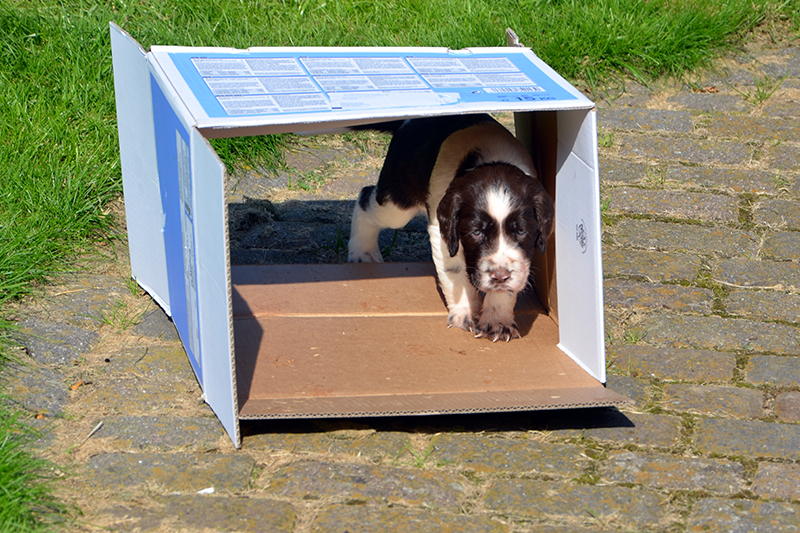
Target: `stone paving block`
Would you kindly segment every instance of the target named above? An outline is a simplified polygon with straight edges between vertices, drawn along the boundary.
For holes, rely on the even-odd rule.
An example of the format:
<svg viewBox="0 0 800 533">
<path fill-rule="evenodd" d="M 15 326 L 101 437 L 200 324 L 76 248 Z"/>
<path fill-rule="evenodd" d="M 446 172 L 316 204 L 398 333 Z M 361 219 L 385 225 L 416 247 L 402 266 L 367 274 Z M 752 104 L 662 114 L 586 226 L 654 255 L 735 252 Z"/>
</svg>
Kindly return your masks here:
<svg viewBox="0 0 800 533">
<path fill-rule="evenodd" d="M 296 179 L 298 174 L 309 172 L 316 169 L 324 169 L 339 161 L 346 161 L 351 164 L 356 164 L 365 159 L 366 153 L 354 144 L 342 143 L 335 147 L 323 145 L 312 139 L 303 139 L 296 145 L 289 147 L 284 154 L 288 170 L 281 170 L 277 172 L 267 171 L 270 175 L 266 176 L 258 170 L 245 172 L 230 183 L 225 195 L 230 203 L 243 203 L 253 198 L 267 198 L 274 189 L 286 189 L 292 179 Z"/>
<path fill-rule="evenodd" d="M 537 442 L 524 438 L 499 438 L 478 434 L 439 434 L 434 437 L 431 458 L 436 464 L 443 464 L 483 473 L 508 473 L 519 475 L 528 473 L 572 477 L 578 477 L 582 474 L 586 459 L 581 448 L 573 445 Z"/>
<path fill-rule="evenodd" d="M 630 308 L 640 307 L 654 309 L 665 309 L 683 312 L 690 312 L 708 314 L 712 312 L 714 296 L 712 290 L 654 283 L 646 283 L 624 280 L 609 279 L 604 281 L 604 301 L 606 306 Z"/>
<path fill-rule="evenodd" d="M 711 227 L 663 222 L 652 220 L 627 219 L 620 221 L 607 231 L 616 244 L 661 251 L 673 251 L 693 253 L 712 254 L 724 257 L 739 256 L 755 256 L 760 240 L 751 233 L 725 227 Z"/>
<path fill-rule="evenodd" d="M 675 133 L 691 133 L 694 129 L 690 113 L 683 111 L 617 107 L 609 109 L 602 109 L 598 114 L 598 126 L 605 129 L 620 130 L 651 131 L 661 131 Z"/>
<path fill-rule="evenodd" d="M 729 314 L 764 320 L 770 320 L 788 322 L 800 322 L 800 295 L 794 294 L 788 294 L 772 291 L 732 291 L 724 302 L 726 310 Z"/>
<path fill-rule="evenodd" d="M 498 512 L 537 518 L 548 517 L 565 517 L 583 519 L 594 517 L 600 520 L 611 519 L 625 526 L 645 527 L 657 525 L 665 516 L 660 496 L 643 490 L 619 487 L 575 484 L 565 485 L 546 481 L 526 479 L 515 479 L 511 480 L 497 480 L 487 491 L 485 497 L 486 507 Z"/>
<path fill-rule="evenodd" d="M 168 408 L 172 409 L 180 403 L 178 397 L 190 397 L 195 403 L 201 391 L 196 381 L 174 376 L 166 376 L 156 380 L 151 377 L 142 377 L 131 374 L 127 376 L 110 378 L 101 382 L 97 379 L 91 387 L 82 387 L 80 398 L 84 401 L 88 401 L 102 409 L 105 415 L 133 415 L 154 414 Z"/>
<path fill-rule="evenodd" d="M 676 348 L 665 348 L 642 345 L 612 345 L 607 350 L 607 359 L 615 369 L 637 376 L 658 378 L 664 380 L 696 381 L 703 382 L 727 382 L 732 379 L 737 357 L 733 354 L 714 351 Z"/>
<path fill-rule="evenodd" d="M 24 366 L 14 365 L 10 368 L 4 368 L 3 384 L 4 392 L 17 404 L 30 411 L 49 417 L 61 416 L 69 402 L 68 387 L 64 373 L 44 368 L 38 368 L 34 366 Z"/>
<path fill-rule="evenodd" d="M 428 508 L 457 509 L 466 494 L 467 479 L 440 471 L 355 464 L 344 464 L 325 462 L 300 462 L 287 465 L 270 477 L 266 491 L 270 495 L 314 500 L 325 499 L 372 501 L 413 506 L 424 506 Z"/>
<path fill-rule="evenodd" d="M 666 409 L 716 416 L 723 416 L 737 418 L 758 418 L 764 415 L 763 408 L 764 398 L 761 391 L 753 389 L 705 385 L 665 384 L 663 390 L 664 394 L 663 405 Z"/>
<path fill-rule="evenodd" d="M 295 511 L 292 505 L 284 502 L 258 498 L 242 498 L 196 495 L 194 496 L 170 496 L 165 498 L 164 515 L 191 529 L 198 531 L 210 526 L 222 531 L 260 531 L 293 532 L 296 521 Z"/>
<path fill-rule="evenodd" d="M 783 73 L 781 76 L 786 75 L 791 78 L 800 78 L 800 47 L 796 46 L 789 46 L 776 51 L 774 63 L 782 67 L 782 70 L 778 71 Z"/>
<path fill-rule="evenodd" d="M 605 194 L 611 213 L 634 214 L 646 214 L 692 220 L 734 223 L 738 221 L 739 213 L 739 202 L 737 198 L 719 194 L 701 193 L 666 190 L 659 190 L 621 187 L 608 190 Z"/>
<path fill-rule="evenodd" d="M 800 422 L 800 392 L 790 391 L 791 392 L 780 393 L 775 399 L 773 410 L 781 421 L 795 423 Z"/>
<path fill-rule="evenodd" d="M 790 500 L 800 500 L 800 464 L 787 464 L 760 462 L 750 490 L 760 497 L 767 499 Z"/>
<path fill-rule="evenodd" d="M 243 439 L 243 446 L 249 450 L 284 451 L 295 453 L 340 453 L 366 457 L 375 462 L 385 458 L 392 459 L 400 457 L 410 445 L 409 433 L 367 430 L 343 430 L 341 431 L 298 433 L 265 433 L 247 436 Z"/>
<path fill-rule="evenodd" d="M 775 87 L 786 75 L 788 77 L 780 84 L 780 89 L 794 89 L 798 88 L 797 84 L 796 73 L 784 60 L 776 60 L 773 58 L 764 58 L 769 61 L 765 63 L 762 68 L 765 76 L 769 76 L 771 79 L 765 81 L 771 83 L 771 87 Z"/>
<path fill-rule="evenodd" d="M 783 261 L 790 260 L 795 261 L 800 260 L 800 232 L 781 232 L 768 235 L 765 240 L 761 252 L 763 258 L 772 260 Z"/>
<path fill-rule="evenodd" d="M 745 377 L 748 382 L 755 384 L 768 384 L 783 387 L 796 387 L 800 386 L 800 357 L 782 356 L 762 356 L 752 356 L 745 369 Z"/>
<path fill-rule="evenodd" d="M 800 520 L 800 507 L 788 503 L 752 501 L 739 499 L 728 500 L 719 498 L 709 498 L 696 502 L 692 507 L 692 511 L 687 521 L 687 531 L 692 532 L 719 531 L 729 533 L 797 533 Z"/>
<path fill-rule="evenodd" d="M 603 267 L 605 276 L 627 276 L 644 278 L 650 281 L 668 281 L 693 280 L 697 277 L 701 264 L 700 258 L 688 254 L 616 249 L 605 247 L 603 251 Z"/>
<path fill-rule="evenodd" d="M 760 288 L 789 289 L 793 288 L 800 289 L 800 264 L 785 262 L 762 261 L 740 258 L 732 258 L 718 262 L 714 272 L 714 279 L 720 282 L 741 287 Z"/>
<path fill-rule="evenodd" d="M 608 373 L 606 384 L 608 388 L 633 400 L 636 407 L 641 407 L 650 399 L 650 386 L 648 382 L 644 380 L 626 375 L 619 375 L 612 373 Z"/>
<path fill-rule="evenodd" d="M 686 109 L 709 113 L 716 112 L 728 113 L 729 112 L 744 112 L 748 111 L 750 106 L 739 96 L 720 93 L 698 93 L 682 92 L 669 98 L 668 102 L 678 104 Z"/>
<path fill-rule="evenodd" d="M 580 521 L 587 525 L 585 527 L 571 523 L 576 520 L 568 518 L 556 525 L 550 524 L 546 524 L 537 523 L 534 531 L 537 533 L 598 533 L 618 531 L 611 526 L 607 526 L 599 520 L 593 518 Z M 613 524 L 615 522 L 613 517 L 607 520 Z"/>
<path fill-rule="evenodd" d="M 673 446 L 679 442 L 682 423 L 679 417 L 668 415 L 657 415 L 637 413 L 595 410 L 593 423 L 587 421 L 582 427 L 575 429 L 561 429 L 557 427 L 547 428 L 558 436 L 568 438 L 589 437 L 605 442 L 648 446 L 667 447 Z"/>
<path fill-rule="evenodd" d="M 602 183 L 636 183 L 646 178 L 653 167 L 647 164 L 604 158 L 601 153 L 599 165 L 600 167 L 600 177 Z"/>
<path fill-rule="evenodd" d="M 411 446 L 408 433 L 398 432 L 377 432 L 365 438 L 343 438 L 335 434 L 329 448 L 332 453 L 340 453 L 366 457 L 374 461 L 379 461 L 383 459 L 392 460 L 406 456 L 410 453 Z"/>
<path fill-rule="evenodd" d="M 709 134 L 718 138 L 731 138 L 749 140 L 760 140 L 769 139 L 773 142 L 779 140 L 795 140 L 800 139 L 800 126 L 797 121 L 770 117 L 757 117 L 749 115 L 719 115 L 704 124 L 704 128 Z"/>
<path fill-rule="evenodd" d="M 27 319 L 18 325 L 19 329 L 13 332 L 14 338 L 24 346 L 32 358 L 37 362 L 61 366 L 70 365 L 92 349 L 92 345 L 99 341 L 99 336 L 95 332 L 70 325 L 52 322 L 32 317 Z"/>
<path fill-rule="evenodd" d="M 54 293 L 43 298 L 37 303 L 43 307 L 49 320 L 67 323 L 77 327 L 93 330 L 98 327 L 104 318 L 110 316 L 114 309 L 124 304 L 125 295 L 130 295 L 130 291 L 121 280 L 103 275 L 83 274 L 75 276 L 68 275 L 57 280 L 65 283 L 63 287 L 59 286 Z"/>
<path fill-rule="evenodd" d="M 180 345 L 161 345 L 144 343 L 132 348 L 124 348 L 107 355 L 108 362 L 105 367 L 106 373 L 110 375 L 127 375 L 131 373 L 151 377 L 161 377 L 194 379 L 194 373 L 184 348 Z"/>
<path fill-rule="evenodd" d="M 742 319 L 680 315 L 662 315 L 650 316 L 638 325 L 640 331 L 644 332 L 646 342 L 668 347 L 686 347 L 727 351 L 744 350 L 754 352 L 761 352 L 783 354 L 793 354 L 800 353 L 800 329 L 782 324 L 763 323 Z"/>
<path fill-rule="evenodd" d="M 273 452 L 278 451 L 284 451 L 294 453 L 330 453 L 331 439 L 327 433 L 323 432 L 297 432 L 295 433 L 262 433 L 250 435 L 244 435 L 242 443 L 243 448 L 248 450 Z"/>
<path fill-rule="evenodd" d="M 776 194 L 783 188 L 790 191 L 796 190 L 794 177 L 788 174 L 781 180 L 776 179 L 775 172 L 760 171 L 747 169 L 735 168 L 680 166 L 669 166 L 666 171 L 665 177 L 667 181 L 674 180 L 685 186 L 703 188 L 711 188 L 738 193 L 761 194 Z"/>
<path fill-rule="evenodd" d="M 786 118 L 796 118 L 800 117 L 800 102 L 798 99 L 782 100 L 775 100 L 769 99 L 764 105 L 762 109 L 762 116 Z"/>
<path fill-rule="evenodd" d="M 167 342 L 175 342 L 180 341 L 177 331 L 174 324 L 161 308 L 157 307 L 145 313 L 141 319 L 132 329 L 133 333 L 149 338 L 161 340 Z"/>
<path fill-rule="evenodd" d="M 793 199 L 773 198 L 759 200 L 754 206 L 754 220 L 757 224 L 770 226 L 783 229 L 796 230 L 800 229 L 800 202 Z"/>
<path fill-rule="evenodd" d="M 361 170 L 348 179 L 344 180 L 333 180 L 323 185 L 318 192 L 328 198 L 337 199 L 348 202 L 357 197 L 363 187 L 377 183 L 380 172 L 380 167 L 373 170 Z M 514 131 L 512 122 L 511 131 Z M 385 157 L 385 152 L 381 157 Z"/>
<path fill-rule="evenodd" d="M 601 476 L 612 483 L 626 483 L 669 490 L 705 491 L 718 494 L 734 494 L 745 488 L 744 467 L 739 463 L 729 461 L 646 453 L 637 453 L 626 451 L 612 451 L 601 467 Z"/>
<path fill-rule="evenodd" d="M 106 490 L 129 490 L 138 486 L 144 486 L 168 493 L 175 492 L 192 493 L 212 487 L 218 492 L 237 492 L 249 487 L 255 463 L 252 458 L 243 454 L 236 455 L 125 453 L 107 453 L 92 457 L 88 462 L 86 474 L 86 483 L 95 489 Z"/>
<path fill-rule="evenodd" d="M 63 418 L 30 418 L 20 420 L 20 430 L 24 430 L 24 434 L 21 438 L 30 449 L 39 452 L 50 452 L 54 447 L 54 443 L 58 440 L 55 432 L 58 428 L 63 427 L 64 423 Z M 9 399 L 12 407 L 13 410 L 13 400 Z M 3 398 L 1 401 L 7 401 Z"/>
<path fill-rule="evenodd" d="M 340 505 L 325 507 L 319 512 L 311 526 L 311 532 L 340 533 L 371 533 L 379 531 L 397 533 L 418 533 L 424 531 L 434 531 L 444 533 L 501 533 L 509 531 L 508 526 L 483 515 L 445 514 L 423 510 L 398 507 L 385 508 L 368 505 Z"/>
<path fill-rule="evenodd" d="M 727 165 L 742 165 L 750 162 L 755 149 L 742 142 L 734 141 L 719 141 L 715 140 L 666 137 L 659 137 L 631 134 L 620 134 L 615 144 L 619 146 L 618 157 L 635 157 L 662 162 L 689 162 L 702 165 L 714 164 Z"/>
<path fill-rule="evenodd" d="M 717 419 L 702 419 L 697 422 L 695 442 L 699 451 L 706 455 L 715 455 L 757 458 L 781 458 L 795 460 L 800 459 L 800 426 L 791 424 L 771 423 L 756 421 Z"/>
<path fill-rule="evenodd" d="M 137 508 L 129 505 L 113 507 L 104 511 L 105 516 L 100 519 L 109 530 L 124 532 L 161 531 L 203 531 L 292 533 L 297 520 L 295 510 L 291 504 L 279 501 L 257 498 L 245 498 L 211 495 L 171 495 L 158 498 L 153 508 Z M 99 519 L 91 517 L 86 521 L 96 523 Z"/>
<path fill-rule="evenodd" d="M 780 170 L 792 174 L 796 174 L 800 168 L 800 150 L 797 145 L 793 145 L 785 143 L 772 147 L 768 152 L 768 161 L 770 168 Z M 796 142 L 799 137 L 792 139 Z"/>
<path fill-rule="evenodd" d="M 649 103 L 656 93 L 651 88 L 633 81 L 627 80 L 622 88 L 607 88 L 599 89 L 601 96 L 597 104 L 603 108 L 615 108 L 638 107 L 647 108 Z"/>
<path fill-rule="evenodd" d="M 151 450 L 168 451 L 178 448 L 196 448 L 201 450 L 213 448 L 224 433 L 221 425 L 216 418 L 160 416 L 115 416 L 102 419 L 103 425 L 93 438 L 103 438 L 112 439 L 112 447 L 119 449 Z"/>
<path fill-rule="evenodd" d="M 739 85 L 754 85 L 756 78 L 754 73 L 749 68 L 736 65 L 734 66 L 727 66 L 722 70 L 718 70 L 699 73 L 702 77 L 702 81 L 693 83 L 695 87 L 714 87 L 721 92 L 713 93 L 709 92 L 705 93 L 715 97 L 720 94 L 727 95 L 736 95 L 737 93 L 727 87 Z M 743 63 L 749 66 L 753 59 L 752 57 L 748 57 Z M 704 94 L 697 92 L 692 91 L 696 94 Z"/>
</svg>

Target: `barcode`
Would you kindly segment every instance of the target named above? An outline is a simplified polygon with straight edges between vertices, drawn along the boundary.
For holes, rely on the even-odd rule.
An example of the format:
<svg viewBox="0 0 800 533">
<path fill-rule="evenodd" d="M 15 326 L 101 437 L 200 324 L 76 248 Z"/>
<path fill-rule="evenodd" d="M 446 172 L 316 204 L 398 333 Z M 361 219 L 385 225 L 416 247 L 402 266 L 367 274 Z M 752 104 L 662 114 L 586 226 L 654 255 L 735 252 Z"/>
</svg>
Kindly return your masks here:
<svg viewBox="0 0 800 533">
<path fill-rule="evenodd" d="M 521 86 L 519 87 L 484 87 L 483 90 L 488 93 L 513 93 L 536 92 L 544 92 L 544 89 L 539 86 Z"/>
</svg>

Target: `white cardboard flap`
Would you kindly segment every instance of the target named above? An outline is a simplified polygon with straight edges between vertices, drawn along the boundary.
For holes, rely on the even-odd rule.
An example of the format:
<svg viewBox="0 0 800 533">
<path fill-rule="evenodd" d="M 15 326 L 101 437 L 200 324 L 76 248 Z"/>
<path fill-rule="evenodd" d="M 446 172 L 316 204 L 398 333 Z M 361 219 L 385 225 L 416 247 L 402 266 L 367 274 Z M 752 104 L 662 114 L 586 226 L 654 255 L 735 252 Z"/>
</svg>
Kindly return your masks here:
<svg viewBox="0 0 800 533">
<path fill-rule="evenodd" d="M 603 308 L 599 178 L 597 162 L 595 111 L 565 111 L 558 114 L 559 151 L 556 187 L 556 243 L 560 340 L 559 347 L 599 381 L 605 382 L 604 314 Z"/>
<path fill-rule="evenodd" d="M 158 177 L 150 85 L 150 73 L 146 53 L 133 38 L 112 22 L 110 28 L 121 162 L 132 275 L 140 285 L 150 294 L 169 315 L 170 306 L 164 237 L 162 231 L 164 218 Z"/>
<path fill-rule="evenodd" d="M 236 445 L 239 441 L 238 410 L 234 387 L 234 349 L 232 344 L 233 332 L 231 305 L 230 269 L 228 260 L 227 209 L 224 186 L 225 182 L 225 168 L 206 139 L 199 134 L 196 129 L 191 129 L 194 208 L 194 229 L 200 354 L 200 365 L 202 369 L 202 386 L 207 401 Z"/>
<path fill-rule="evenodd" d="M 395 118 L 478 112 L 568 109 L 589 109 L 593 104 L 526 48 L 477 48 L 458 50 L 439 48 L 254 48 L 243 50 L 178 47 L 154 47 L 150 55 L 153 63 L 171 84 L 196 125 L 207 137 L 238 136 L 248 128 L 259 134 L 320 129 L 320 124 L 343 123 L 354 124 Z"/>
</svg>

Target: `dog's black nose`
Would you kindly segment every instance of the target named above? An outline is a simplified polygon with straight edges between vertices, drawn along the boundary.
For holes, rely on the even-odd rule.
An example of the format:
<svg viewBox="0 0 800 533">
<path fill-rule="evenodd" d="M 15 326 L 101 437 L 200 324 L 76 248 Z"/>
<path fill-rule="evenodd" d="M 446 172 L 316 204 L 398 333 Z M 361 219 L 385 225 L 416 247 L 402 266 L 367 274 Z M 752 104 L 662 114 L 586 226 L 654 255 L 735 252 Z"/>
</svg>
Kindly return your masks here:
<svg viewBox="0 0 800 533">
<path fill-rule="evenodd" d="M 506 281 L 510 278 L 511 272 L 507 269 L 503 268 L 499 268 L 492 271 L 490 275 L 491 279 L 497 282 L 501 283 Z"/>
</svg>

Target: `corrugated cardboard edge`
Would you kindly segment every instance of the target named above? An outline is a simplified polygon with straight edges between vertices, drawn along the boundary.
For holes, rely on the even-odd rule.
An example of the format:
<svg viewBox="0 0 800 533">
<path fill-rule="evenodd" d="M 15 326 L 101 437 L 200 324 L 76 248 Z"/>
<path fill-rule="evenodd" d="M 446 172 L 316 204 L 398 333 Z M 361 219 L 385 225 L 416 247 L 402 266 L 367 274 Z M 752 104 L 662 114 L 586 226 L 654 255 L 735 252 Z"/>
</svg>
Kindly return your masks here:
<svg viewBox="0 0 800 533">
<path fill-rule="evenodd" d="M 236 447 L 241 446 L 241 433 L 239 429 L 239 408 L 237 392 L 233 314 L 232 310 L 233 292 L 231 277 L 230 252 L 230 237 L 228 231 L 228 206 L 225 193 L 228 176 L 225 167 L 209 141 L 194 127 L 192 131 L 194 158 L 204 153 L 213 158 L 214 164 L 206 160 L 204 172 L 193 172 L 193 186 L 202 185 L 201 177 L 205 175 L 205 170 L 215 168 L 213 175 L 220 178 L 213 187 L 206 182 L 206 191 L 216 190 L 219 195 L 214 203 L 218 206 L 222 226 L 221 237 L 217 231 L 200 233 L 205 224 L 195 221 L 197 238 L 213 239 L 219 238 L 223 256 L 202 257 L 198 249 L 197 276 L 197 288 L 200 305 L 201 328 L 205 334 L 201 334 L 201 357 L 204 397 L 227 431 Z M 208 351 L 230 354 L 227 363 L 220 357 L 209 358 Z M 214 279 L 222 282 L 210 284 L 204 275 L 210 270 Z M 227 371 L 229 380 L 220 379 Z M 210 331 L 216 332 L 209 336 Z"/>
<path fill-rule="evenodd" d="M 599 385 L 577 389 L 546 389 L 519 391 L 502 391 L 479 393 L 455 393 L 345 397 L 271 400 L 253 401 L 250 407 L 259 414 L 240 413 L 240 419 L 261 419 L 318 418 L 409 416 L 509 412 L 606 407 L 620 407 L 632 404 L 631 400 Z M 437 405 L 436 409 L 430 409 L 431 402 Z"/>
<path fill-rule="evenodd" d="M 227 277 L 228 320 L 230 351 L 230 361 L 232 381 L 232 398 L 235 422 L 235 438 L 232 439 L 236 448 L 240 448 L 242 444 L 242 435 L 239 420 L 241 419 L 240 412 L 238 385 L 236 377 L 237 374 L 234 335 L 234 325 L 231 268 L 230 261 L 228 261 Z M 229 210 L 225 208 L 224 213 L 225 253 L 226 257 L 230 258 L 229 216 Z M 223 177 L 224 187 L 226 191 L 229 177 L 226 170 Z"/>
</svg>

